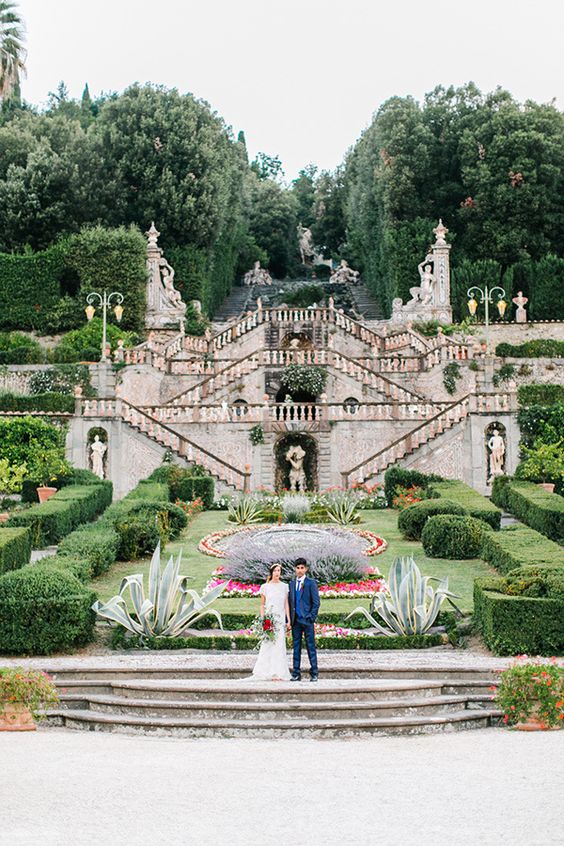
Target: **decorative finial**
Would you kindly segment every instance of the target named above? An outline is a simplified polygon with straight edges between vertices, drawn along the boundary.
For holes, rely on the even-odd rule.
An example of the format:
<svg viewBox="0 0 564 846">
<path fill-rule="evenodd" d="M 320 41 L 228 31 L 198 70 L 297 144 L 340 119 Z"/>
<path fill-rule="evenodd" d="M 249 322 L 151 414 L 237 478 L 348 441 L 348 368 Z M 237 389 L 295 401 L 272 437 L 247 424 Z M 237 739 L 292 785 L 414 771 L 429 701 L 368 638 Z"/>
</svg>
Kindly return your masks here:
<svg viewBox="0 0 564 846">
<path fill-rule="evenodd" d="M 155 227 L 154 221 L 152 221 L 151 226 L 145 235 L 148 239 L 148 246 L 157 247 L 157 240 L 161 233 Z"/>
<path fill-rule="evenodd" d="M 433 231 L 436 237 L 435 245 L 443 246 L 447 244 L 445 237 L 449 230 L 443 225 L 442 219 L 439 219 L 439 222 L 437 226 Z"/>
</svg>

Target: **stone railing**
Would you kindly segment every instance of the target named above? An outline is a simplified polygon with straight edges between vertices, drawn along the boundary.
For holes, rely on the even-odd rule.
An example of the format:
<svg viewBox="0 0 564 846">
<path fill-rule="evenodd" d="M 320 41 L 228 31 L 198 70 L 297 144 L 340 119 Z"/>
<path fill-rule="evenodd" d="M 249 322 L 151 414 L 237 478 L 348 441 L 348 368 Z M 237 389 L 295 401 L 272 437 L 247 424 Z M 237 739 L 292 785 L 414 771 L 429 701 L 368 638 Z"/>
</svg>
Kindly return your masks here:
<svg viewBox="0 0 564 846">
<path fill-rule="evenodd" d="M 213 476 L 238 490 L 247 491 L 249 487 L 250 471 L 240 469 L 232 465 L 155 419 L 144 410 L 121 399 L 85 399 L 80 401 L 83 417 L 107 417 L 120 419 L 158 443 L 168 448 L 189 462 L 201 465 Z"/>
<path fill-rule="evenodd" d="M 433 417 L 399 438 L 391 444 L 361 462 L 342 474 L 343 487 L 347 488 L 352 480 L 357 481 L 365 481 L 383 472 L 389 467 L 424 444 L 432 440 L 462 420 L 466 418 L 469 412 L 469 397 L 466 396 L 442 410 Z"/>
<path fill-rule="evenodd" d="M 417 402 L 423 399 L 420 395 L 397 384 L 371 369 L 341 353 L 331 352 L 329 362 L 334 367 L 342 373 L 354 379 L 363 385 L 367 385 L 390 399 L 400 402 Z"/>
</svg>

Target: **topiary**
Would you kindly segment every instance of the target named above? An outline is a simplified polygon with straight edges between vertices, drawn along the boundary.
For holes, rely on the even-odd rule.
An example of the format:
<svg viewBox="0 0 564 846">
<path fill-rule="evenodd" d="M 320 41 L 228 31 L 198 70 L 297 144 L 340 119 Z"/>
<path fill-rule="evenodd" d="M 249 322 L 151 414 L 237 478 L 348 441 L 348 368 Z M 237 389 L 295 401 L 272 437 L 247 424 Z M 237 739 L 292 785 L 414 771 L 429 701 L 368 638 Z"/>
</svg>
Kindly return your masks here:
<svg viewBox="0 0 564 846">
<path fill-rule="evenodd" d="M 457 559 L 477 558 L 481 554 L 483 536 L 485 531 L 490 531 L 490 526 L 482 521 L 469 516 L 446 515 L 430 516 L 423 529 L 421 539 L 425 553 L 431 557 Z"/>
<path fill-rule="evenodd" d="M 445 514 L 462 515 L 467 514 L 466 509 L 461 504 L 444 499 L 432 499 L 422 501 L 400 511 L 398 519 L 398 527 L 404 537 L 409 540 L 420 540 L 423 529 L 428 519 L 433 516 L 439 514 Z"/>
<path fill-rule="evenodd" d="M 148 521 L 145 516 L 133 515 L 116 522 L 115 528 L 119 536 L 119 544 L 118 559 L 124 561 L 135 560 L 146 554 L 152 553 L 161 539 L 160 533 L 155 521 Z"/>
<path fill-rule="evenodd" d="M 554 567 L 548 566 L 541 567 L 532 565 L 526 565 L 510 572 L 500 583 L 499 590 L 508 595 L 538 597 L 546 597 L 564 600 L 564 567 L 555 565 Z"/>
<path fill-rule="evenodd" d="M 91 608 L 97 594 L 87 588 L 71 573 L 49 565 L 37 564 L 0 576 L 0 654 L 34 654 L 39 655 L 73 650 L 88 643 L 93 639 L 95 615 Z"/>
</svg>

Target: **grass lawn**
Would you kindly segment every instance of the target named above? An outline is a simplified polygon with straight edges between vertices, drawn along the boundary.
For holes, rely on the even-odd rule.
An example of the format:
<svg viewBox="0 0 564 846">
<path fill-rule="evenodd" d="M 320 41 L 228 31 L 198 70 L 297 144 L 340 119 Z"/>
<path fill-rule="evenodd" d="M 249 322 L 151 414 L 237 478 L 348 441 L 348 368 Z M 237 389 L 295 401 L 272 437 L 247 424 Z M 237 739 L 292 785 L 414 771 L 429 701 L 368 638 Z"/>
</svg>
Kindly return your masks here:
<svg viewBox="0 0 564 846">
<path fill-rule="evenodd" d="M 461 597 L 457 603 L 463 611 L 470 612 L 473 606 L 473 582 L 476 577 L 497 574 L 491 567 L 479 559 L 455 561 L 425 557 L 420 543 L 403 540 L 397 528 L 397 510 L 388 509 L 373 511 L 363 511 L 363 527 L 375 532 L 388 541 L 388 549 L 380 555 L 368 560 L 379 568 L 386 577 L 393 557 L 409 555 L 414 557 L 423 574 L 441 578 L 448 576 L 450 589 Z M 167 546 L 163 558 L 183 552 L 183 566 L 181 572 L 188 575 L 190 587 L 201 591 L 213 570 L 221 560 L 206 556 L 198 551 L 197 544 L 203 536 L 227 526 L 226 512 L 208 511 L 198 516 L 179 538 Z M 92 586 L 103 601 L 118 593 L 122 578 L 133 573 L 148 574 L 150 559 L 144 559 L 137 562 L 119 562 L 113 565 L 109 572 L 93 581 Z M 233 613 L 243 612 L 252 613 L 258 610 L 259 599 L 225 599 L 218 602 L 218 610 Z M 368 607 L 370 600 L 324 599 L 320 610 L 327 612 L 348 612 L 361 603 Z"/>
</svg>

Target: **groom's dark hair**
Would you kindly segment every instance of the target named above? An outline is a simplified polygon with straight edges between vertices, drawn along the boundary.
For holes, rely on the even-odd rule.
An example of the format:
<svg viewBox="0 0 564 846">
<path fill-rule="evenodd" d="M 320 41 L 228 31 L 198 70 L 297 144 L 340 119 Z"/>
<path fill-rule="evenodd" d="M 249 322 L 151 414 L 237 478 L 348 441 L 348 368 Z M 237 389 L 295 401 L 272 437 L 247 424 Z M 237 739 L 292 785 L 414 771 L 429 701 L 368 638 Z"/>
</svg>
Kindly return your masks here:
<svg viewBox="0 0 564 846">
<path fill-rule="evenodd" d="M 303 558 L 298 558 L 297 560 L 296 558 L 294 565 L 295 567 L 299 566 L 303 566 L 308 567 L 307 561 Z"/>
</svg>

